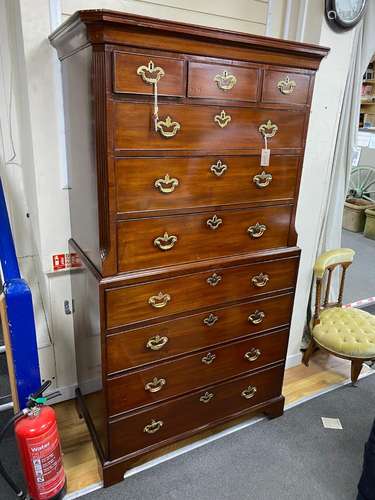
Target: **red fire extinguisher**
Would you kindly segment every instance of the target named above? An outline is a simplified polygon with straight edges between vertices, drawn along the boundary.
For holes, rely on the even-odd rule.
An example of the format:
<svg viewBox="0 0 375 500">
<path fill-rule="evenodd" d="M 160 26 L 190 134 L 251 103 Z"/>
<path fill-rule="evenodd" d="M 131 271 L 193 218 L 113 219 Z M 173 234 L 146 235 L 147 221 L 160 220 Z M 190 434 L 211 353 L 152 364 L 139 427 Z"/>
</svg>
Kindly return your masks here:
<svg viewBox="0 0 375 500">
<path fill-rule="evenodd" d="M 33 500 L 55 500 L 62 499 L 66 492 L 66 478 L 63 466 L 61 449 L 55 413 L 51 407 L 45 405 L 46 400 L 43 396 L 43 392 L 50 386 L 51 381 L 46 381 L 38 391 L 30 396 L 26 409 L 13 416 L 0 433 L 0 442 L 8 428 L 15 422 L 14 429 L 29 496 Z M 19 498 L 27 498 L 26 494 L 15 484 L 0 462 L 0 472 Z"/>
</svg>

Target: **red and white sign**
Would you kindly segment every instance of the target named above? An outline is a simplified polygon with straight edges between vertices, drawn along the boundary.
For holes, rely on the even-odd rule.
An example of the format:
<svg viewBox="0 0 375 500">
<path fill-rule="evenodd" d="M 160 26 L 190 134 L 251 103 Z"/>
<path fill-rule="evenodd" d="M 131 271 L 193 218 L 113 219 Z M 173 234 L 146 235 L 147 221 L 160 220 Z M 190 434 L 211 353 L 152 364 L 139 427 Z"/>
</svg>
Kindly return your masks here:
<svg viewBox="0 0 375 500">
<path fill-rule="evenodd" d="M 69 253 L 65 254 L 57 254 L 52 256 L 53 268 L 54 272 L 65 270 L 80 268 L 82 266 L 80 258 L 77 253 Z"/>
<path fill-rule="evenodd" d="M 52 256 L 53 264 L 53 271 L 58 271 L 66 269 L 66 254 L 57 254 Z"/>
</svg>

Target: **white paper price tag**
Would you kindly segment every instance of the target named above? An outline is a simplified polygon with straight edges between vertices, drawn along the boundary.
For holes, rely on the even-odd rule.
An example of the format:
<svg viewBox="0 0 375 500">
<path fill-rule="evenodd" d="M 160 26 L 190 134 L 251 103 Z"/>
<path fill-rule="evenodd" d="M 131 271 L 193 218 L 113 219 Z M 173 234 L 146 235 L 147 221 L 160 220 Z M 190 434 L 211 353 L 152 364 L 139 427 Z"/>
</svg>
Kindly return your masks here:
<svg viewBox="0 0 375 500">
<path fill-rule="evenodd" d="M 270 162 L 270 153 L 271 151 L 272 150 L 263 148 L 261 151 L 261 166 L 265 167 L 269 166 Z"/>
</svg>

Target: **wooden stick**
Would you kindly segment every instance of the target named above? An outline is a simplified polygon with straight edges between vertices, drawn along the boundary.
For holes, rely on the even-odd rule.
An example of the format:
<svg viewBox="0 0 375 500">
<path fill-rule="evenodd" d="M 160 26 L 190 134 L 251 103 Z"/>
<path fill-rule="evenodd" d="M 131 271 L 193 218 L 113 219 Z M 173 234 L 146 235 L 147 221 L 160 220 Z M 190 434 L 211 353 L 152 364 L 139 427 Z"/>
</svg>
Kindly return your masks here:
<svg viewBox="0 0 375 500">
<path fill-rule="evenodd" d="M 0 294 L 0 314 L 3 334 L 5 347 L 8 370 L 11 393 L 11 395 L 13 402 L 13 408 L 15 414 L 19 411 L 19 405 L 15 374 L 14 370 L 14 366 L 12 352 L 10 335 L 8 322 L 7 318 L 7 314 L 5 298 L 4 294 Z"/>
<path fill-rule="evenodd" d="M 342 264 L 342 273 L 340 287 L 338 301 L 337 305 L 340 307 L 342 306 L 343 296 L 344 287 L 345 283 L 346 271 L 350 264 L 351 263 L 344 263 L 346 264 Z"/>
<path fill-rule="evenodd" d="M 331 282 L 333 270 L 335 268 L 328 268 L 329 273 L 326 287 L 324 303 L 324 307 L 328 307 L 327 306 L 329 303 L 329 295 L 331 286 Z"/>
</svg>

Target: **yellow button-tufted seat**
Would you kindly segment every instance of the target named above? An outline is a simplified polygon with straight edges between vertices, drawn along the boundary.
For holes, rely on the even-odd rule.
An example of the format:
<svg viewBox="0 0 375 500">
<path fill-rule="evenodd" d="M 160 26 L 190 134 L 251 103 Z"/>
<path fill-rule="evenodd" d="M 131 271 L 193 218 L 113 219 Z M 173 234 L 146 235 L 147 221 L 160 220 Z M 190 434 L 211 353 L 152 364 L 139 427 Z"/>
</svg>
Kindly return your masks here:
<svg viewBox="0 0 375 500">
<path fill-rule="evenodd" d="M 359 309 L 349 308 L 332 307 L 321 311 L 319 318 L 321 322 L 313 328 L 313 336 L 316 342 L 322 347 L 341 355 L 359 358 L 368 358 L 375 357 L 375 316 Z"/>
</svg>

